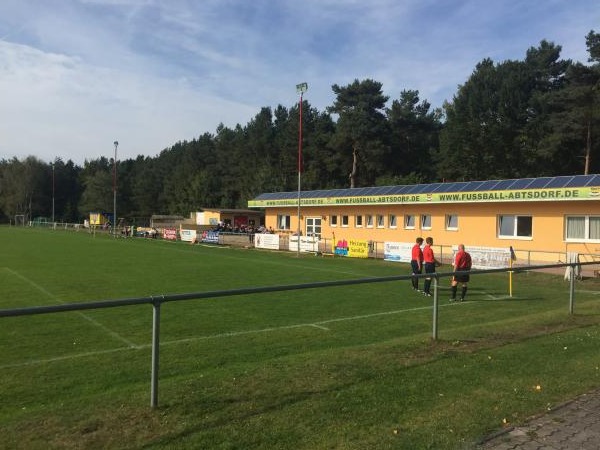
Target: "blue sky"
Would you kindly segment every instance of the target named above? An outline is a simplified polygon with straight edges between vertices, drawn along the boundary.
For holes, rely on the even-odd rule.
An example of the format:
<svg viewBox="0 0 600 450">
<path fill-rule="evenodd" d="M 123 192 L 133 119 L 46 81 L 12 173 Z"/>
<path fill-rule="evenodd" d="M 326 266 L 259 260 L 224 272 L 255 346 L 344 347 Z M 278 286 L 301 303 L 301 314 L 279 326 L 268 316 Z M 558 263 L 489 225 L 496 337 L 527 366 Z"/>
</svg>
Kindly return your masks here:
<svg viewBox="0 0 600 450">
<path fill-rule="evenodd" d="M 57 157 L 83 164 L 84 160 L 114 155 L 113 141 L 119 141 L 118 159 L 153 156 L 180 140 L 190 140 L 206 132 L 214 133 L 220 122 L 229 127 L 246 123 L 264 106 L 293 106 L 298 100 L 295 85 L 306 81 L 310 87 L 303 97 L 321 111 L 333 103 L 332 84 L 347 85 L 355 79 L 371 78 L 382 83 L 385 94 L 395 100 L 403 89 L 415 89 L 436 108 L 454 96 L 458 85 L 466 81 L 477 63 L 488 56 L 497 63 L 509 59 L 524 60 L 526 50 L 545 39 L 563 47 L 562 58 L 587 63 L 585 36 L 590 30 L 600 31 L 600 1 L 594 0 L 321 0 L 1 0 L 0 5 L 0 159 L 33 155 L 48 163 Z"/>
</svg>

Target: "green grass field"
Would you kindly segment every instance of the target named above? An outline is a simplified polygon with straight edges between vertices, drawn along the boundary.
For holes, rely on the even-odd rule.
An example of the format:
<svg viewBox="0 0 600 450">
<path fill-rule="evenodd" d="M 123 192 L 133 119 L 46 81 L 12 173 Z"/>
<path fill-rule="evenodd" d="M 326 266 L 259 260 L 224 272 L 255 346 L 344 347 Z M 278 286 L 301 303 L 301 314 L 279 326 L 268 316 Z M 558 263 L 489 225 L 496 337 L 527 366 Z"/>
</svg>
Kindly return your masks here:
<svg viewBox="0 0 600 450">
<path fill-rule="evenodd" d="M 448 278 L 440 281 L 439 340 L 432 341 L 432 299 L 413 293 L 409 281 L 402 281 L 166 303 L 161 309 L 160 407 L 150 409 L 152 307 L 147 305 L 0 319 L 0 448 L 255 449 L 458 449 L 474 447 L 479 439 L 507 424 L 516 424 L 600 385 L 600 283 L 591 279 L 576 282 L 575 316 L 568 315 L 569 287 L 561 276 L 521 272 L 514 276 L 513 298 L 508 298 L 508 274 L 473 275 L 466 303 L 448 304 Z M 140 239 L 115 239 L 107 236 L 3 226 L 0 230 L 0 309 L 226 289 L 409 274 L 408 265 L 382 261 L 316 257 L 312 255 L 214 247 Z"/>
</svg>

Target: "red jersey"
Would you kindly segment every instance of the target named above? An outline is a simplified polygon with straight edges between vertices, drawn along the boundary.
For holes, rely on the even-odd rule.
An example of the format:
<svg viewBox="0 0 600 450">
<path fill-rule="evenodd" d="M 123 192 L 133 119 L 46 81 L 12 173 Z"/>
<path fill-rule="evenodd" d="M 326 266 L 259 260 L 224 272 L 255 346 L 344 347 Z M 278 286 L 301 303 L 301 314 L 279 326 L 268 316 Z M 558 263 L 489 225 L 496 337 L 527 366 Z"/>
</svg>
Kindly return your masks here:
<svg viewBox="0 0 600 450">
<path fill-rule="evenodd" d="M 419 244 L 415 244 L 412 249 L 412 260 L 418 261 L 419 262 L 423 262 L 423 253 Z"/>
<path fill-rule="evenodd" d="M 423 259 L 425 263 L 435 263 L 435 259 L 433 251 L 431 247 L 432 246 L 426 245 L 423 250 Z"/>
<path fill-rule="evenodd" d="M 471 257 L 469 253 L 461 250 L 456 253 L 455 258 L 454 266 L 456 271 L 461 270 L 465 271 L 471 269 L 472 262 Z"/>
</svg>

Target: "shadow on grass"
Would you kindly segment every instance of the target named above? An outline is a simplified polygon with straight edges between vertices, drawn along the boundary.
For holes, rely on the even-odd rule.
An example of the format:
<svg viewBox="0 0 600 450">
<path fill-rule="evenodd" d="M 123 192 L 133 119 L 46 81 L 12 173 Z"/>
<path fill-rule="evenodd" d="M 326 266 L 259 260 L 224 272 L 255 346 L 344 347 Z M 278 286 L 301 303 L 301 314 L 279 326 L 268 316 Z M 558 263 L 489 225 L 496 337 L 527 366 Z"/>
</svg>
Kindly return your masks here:
<svg viewBox="0 0 600 450">
<path fill-rule="evenodd" d="M 206 440 L 213 432 L 222 437 L 223 433 L 216 431 L 225 428 L 235 429 L 243 427 L 242 423 L 272 413 L 278 412 L 318 397 L 339 393 L 354 386 L 358 380 L 352 382 L 338 383 L 328 388 L 296 391 L 284 394 L 278 393 L 271 395 L 260 395 L 252 396 L 248 394 L 223 398 L 215 402 L 195 401 L 193 404 L 200 414 L 207 416 L 217 416 L 202 420 L 177 432 L 162 436 L 139 447 L 140 449 L 177 447 L 188 438 L 199 433 L 206 433 Z M 157 413 L 162 414 L 172 412 L 176 415 L 180 415 L 184 418 L 189 415 L 188 410 L 193 407 L 188 404 L 183 412 L 176 408 L 172 410 L 170 404 L 158 409 Z M 260 439 L 260 430 L 255 429 L 251 434 L 250 440 Z M 249 444 L 249 442 L 232 435 L 232 439 L 236 439 L 237 445 Z M 226 441 L 210 443 L 216 448 L 224 448 Z M 242 411 L 239 405 L 245 405 Z"/>
</svg>

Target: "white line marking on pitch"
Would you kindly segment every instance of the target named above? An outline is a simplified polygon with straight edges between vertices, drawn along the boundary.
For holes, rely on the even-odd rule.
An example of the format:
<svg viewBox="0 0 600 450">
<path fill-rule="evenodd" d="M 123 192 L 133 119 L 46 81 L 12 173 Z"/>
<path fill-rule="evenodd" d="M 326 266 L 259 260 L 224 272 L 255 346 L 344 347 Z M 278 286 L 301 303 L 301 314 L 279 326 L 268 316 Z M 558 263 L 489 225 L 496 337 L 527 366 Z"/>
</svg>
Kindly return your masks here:
<svg viewBox="0 0 600 450">
<path fill-rule="evenodd" d="M 134 348 L 138 348 L 138 346 L 132 342 L 122 336 L 91 317 L 79 311 L 73 311 L 77 314 L 83 318 L 104 331 L 113 337 L 128 345 L 129 347 Z M 59 303 L 64 304 L 61 300 L 54 295 L 43 287 L 19 273 L 9 268 L 6 269 L 14 275 L 35 288 L 53 300 Z"/>
<path fill-rule="evenodd" d="M 159 345 L 171 345 L 175 344 L 228 337 L 233 337 L 250 334 L 267 333 L 282 330 L 309 327 L 321 329 L 325 331 L 331 330 L 323 325 L 331 323 L 365 319 L 382 316 L 391 315 L 428 309 L 432 309 L 432 305 L 426 306 L 368 314 L 344 317 L 316 322 L 297 324 L 278 327 L 272 327 L 260 329 L 221 333 L 212 335 L 199 336 L 163 342 Z M 151 344 L 144 344 L 139 347 L 151 347 Z M 440 305 L 440 307 L 453 306 L 451 305 Z"/>
<path fill-rule="evenodd" d="M 118 352 L 123 351 L 135 349 L 139 351 L 140 347 L 134 347 L 128 346 L 126 347 L 121 347 L 112 349 L 104 350 L 93 351 L 75 354 L 61 356 L 49 358 L 37 359 L 19 363 L 0 365 L 0 369 L 14 368 L 54 362 L 75 359 L 85 357 Z"/>
<path fill-rule="evenodd" d="M 210 335 L 193 337 L 168 341 L 160 342 L 160 345 L 170 345 L 205 340 L 239 336 L 251 334 L 267 333 L 282 330 L 292 329 L 313 326 L 313 324 L 297 324 L 278 327 L 272 327 L 260 329 L 231 332 L 227 332 Z M 145 344 L 141 346 L 143 348 L 152 346 L 152 344 Z"/>
<path fill-rule="evenodd" d="M 330 323 L 363 319 L 429 309 L 433 307 L 432 305 L 425 306 L 370 314 L 345 317 L 316 322 L 297 324 L 278 327 L 272 327 L 260 329 L 232 332 L 228 332 L 211 335 L 201 336 L 160 342 L 160 346 L 173 345 L 190 342 L 239 336 L 253 334 L 266 333 L 299 328 L 308 327 L 321 329 L 326 332 L 331 330 L 321 325 Z M 133 347 L 122 347 L 113 349 L 96 351 L 43 359 L 33 360 L 19 363 L 0 365 L 0 369 L 20 367 L 66 360 L 92 356 L 128 350 L 137 350 L 151 348 L 153 344 L 144 344 Z M 440 305 L 440 307 L 454 306 L 452 304 Z"/>
<path fill-rule="evenodd" d="M 502 295 L 498 296 L 487 293 L 484 292 L 484 293 L 488 299 L 495 300 L 514 299 L 517 299 L 518 297 L 507 295 Z"/>
</svg>

